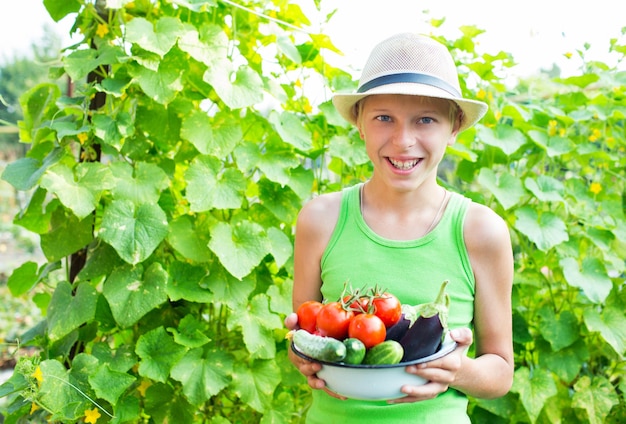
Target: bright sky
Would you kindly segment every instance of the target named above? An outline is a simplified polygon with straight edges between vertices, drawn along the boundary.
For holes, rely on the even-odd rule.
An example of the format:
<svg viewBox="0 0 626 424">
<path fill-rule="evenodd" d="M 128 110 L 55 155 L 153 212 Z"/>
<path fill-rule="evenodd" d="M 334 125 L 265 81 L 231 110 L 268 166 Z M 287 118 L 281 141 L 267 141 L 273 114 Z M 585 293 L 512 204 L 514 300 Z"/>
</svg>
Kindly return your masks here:
<svg viewBox="0 0 626 424">
<path fill-rule="evenodd" d="M 444 35 L 456 36 L 460 25 L 473 25 L 488 31 L 479 38 L 481 48 L 486 52 L 494 54 L 501 50 L 512 53 L 519 65 L 514 71 L 521 76 L 542 68 L 550 68 L 555 61 L 563 70 L 575 72 L 580 62 L 575 59 L 567 60 L 563 55 L 583 48 L 586 41 L 592 45 L 588 57 L 613 63 L 607 55 L 610 39 L 622 37 L 622 43 L 626 42 L 620 31 L 625 26 L 623 0 L 515 0 L 323 0 L 321 4 L 330 10 L 338 10 L 325 30 L 344 53 L 347 62 L 360 70 L 373 44 L 399 31 L 429 32 L 430 28 L 425 22 L 424 10 L 429 10 L 432 18 L 446 18 Z M 28 53 L 31 44 L 43 36 L 43 24 L 51 24 L 69 44 L 68 32 L 73 21 L 72 15 L 56 25 L 48 15 L 41 0 L 0 0 L 0 63 L 17 52 Z M 304 4 L 313 0 L 301 0 Z"/>
</svg>

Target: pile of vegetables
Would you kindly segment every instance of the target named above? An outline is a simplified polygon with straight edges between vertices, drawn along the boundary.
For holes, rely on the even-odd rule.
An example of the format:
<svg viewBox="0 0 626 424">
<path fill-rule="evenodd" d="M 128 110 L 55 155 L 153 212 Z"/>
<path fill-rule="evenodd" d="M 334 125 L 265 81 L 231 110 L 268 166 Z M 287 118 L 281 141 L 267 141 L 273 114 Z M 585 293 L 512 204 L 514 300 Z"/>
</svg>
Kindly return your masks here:
<svg viewBox="0 0 626 424">
<path fill-rule="evenodd" d="M 293 343 L 298 351 L 311 358 L 327 362 L 351 364 L 384 365 L 410 361 L 428 356 L 437 352 L 441 346 L 447 325 L 449 298 L 445 291 L 448 281 L 444 281 L 436 299 L 432 302 L 412 306 L 403 304 L 393 293 L 377 288 L 350 290 L 345 289 L 341 297 L 335 301 L 323 303 L 316 301 L 305 301 L 297 310 L 299 329 L 290 333 Z"/>
</svg>

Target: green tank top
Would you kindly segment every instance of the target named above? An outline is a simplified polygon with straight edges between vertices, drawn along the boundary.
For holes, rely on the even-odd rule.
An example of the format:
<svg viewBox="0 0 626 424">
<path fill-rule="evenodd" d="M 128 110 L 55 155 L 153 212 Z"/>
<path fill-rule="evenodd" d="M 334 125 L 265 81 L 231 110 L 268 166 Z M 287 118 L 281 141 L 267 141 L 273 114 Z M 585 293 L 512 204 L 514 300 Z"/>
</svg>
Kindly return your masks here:
<svg viewBox="0 0 626 424">
<path fill-rule="evenodd" d="M 321 260 L 322 293 L 325 299 L 338 300 L 346 282 L 354 288 L 377 285 L 395 294 L 403 304 L 415 305 L 435 300 L 443 280 L 449 281 L 446 291 L 450 297 L 449 328 L 473 327 L 474 299 L 475 287 L 473 274 L 463 236 L 463 224 L 470 200 L 453 192 L 440 221 L 432 231 L 423 237 L 415 240 L 390 240 L 377 235 L 366 224 L 360 212 L 359 191 L 362 183 L 343 190 L 341 209 L 337 224 Z M 451 389 L 432 400 L 406 404 L 389 405 L 385 402 L 338 400 L 319 390 L 313 390 L 313 401 L 307 416 L 307 423 L 314 424 L 340 423 L 344 424 L 391 423 L 434 423 L 443 422 L 459 424 L 470 423 L 467 413 L 467 397 L 460 392 Z"/>
</svg>

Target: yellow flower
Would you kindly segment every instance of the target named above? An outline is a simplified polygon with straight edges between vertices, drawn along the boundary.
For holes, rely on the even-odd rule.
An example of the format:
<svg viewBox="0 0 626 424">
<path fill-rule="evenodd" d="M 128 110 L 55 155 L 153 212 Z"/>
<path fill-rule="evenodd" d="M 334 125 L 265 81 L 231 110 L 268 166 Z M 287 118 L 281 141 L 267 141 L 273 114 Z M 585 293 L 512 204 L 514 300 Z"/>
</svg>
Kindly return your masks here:
<svg viewBox="0 0 626 424">
<path fill-rule="evenodd" d="M 594 182 L 590 185 L 590 190 L 593 194 L 597 195 L 598 194 L 602 191 L 602 186 L 600 183 Z"/>
<path fill-rule="evenodd" d="M 137 388 L 142 397 L 145 397 L 146 390 L 151 386 L 151 382 L 148 380 L 143 380 L 139 386 Z"/>
<path fill-rule="evenodd" d="M 485 99 L 487 93 L 486 92 L 484 89 L 481 89 L 477 92 L 476 96 L 478 100 L 482 100 Z"/>
<path fill-rule="evenodd" d="M 495 116 L 496 121 L 499 121 L 502 117 L 502 113 L 500 111 L 496 111 Z"/>
<path fill-rule="evenodd" d="M 97 408 L 95 408 L 91 410 L 85 410 L 85 423 L 94 424 L 96 424 L 97 421 L 101 416 Z"/>
<path fill-rule="evenodd" d="M 572 59 L 570 58 L 574 55 L 570 52 L 566 52 L 568 53 L 565 53 L 565 57 L 568 59 Z"/>
<path fill-rule="evenodd" d="M 31 375 L 31 377 L 34 377 L 40 385 L 43 381 L 43 374 L 39 366 L 38 365 L 36 369 Z"/>
<path fill-rule="evenodd" d="M 559 131 L 559 135 L 562 137 L 564 137 L 566 135 L 566 131 L 565 128 L 561 128 Z"/>
<path fill-rule="evenodd" d="M 77 137 L 80 143 L 83 144 L 87 141 L 88 137 L 87 133 L 81 133 L 77 135 Z"/>
<path fill-rule="evenodd" d="M 107 24 L 98 24 L 96 32 L 96 35 L 102 38 L 109 33 L 109 30 Z"/>
<path fill-rule="evenodd" d="M 557 131 L 557 124 L 558 124 L 556 120 L 550 120 L 548 126 L 548 134 L 549 136 L 553 136 L 556 135 Z"/>
<path fill-rule="evenodd" d="M 31 408 L 29 414 L 31 415 L 40 408 L 37 404 L 33 402 L 31 405 Z"/>
<path fill-rule="evenodd" d="M 592 134 L 588 137 L 589 141 L 593 142 L 597 141 L 600 138 L 602 134 L 600 130 L 596 128 L 597 129 L 593 129 Z"/>
</svg>

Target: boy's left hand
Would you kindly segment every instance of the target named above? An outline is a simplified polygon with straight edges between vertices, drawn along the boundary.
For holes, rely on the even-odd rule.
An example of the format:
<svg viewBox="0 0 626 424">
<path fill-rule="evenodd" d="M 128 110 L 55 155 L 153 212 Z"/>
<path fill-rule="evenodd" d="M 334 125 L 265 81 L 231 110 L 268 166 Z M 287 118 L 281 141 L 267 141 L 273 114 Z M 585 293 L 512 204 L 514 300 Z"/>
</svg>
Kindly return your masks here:
<svg viewBox="0 0 626 424">
<path fill-rule="evenodd" d="M 429 382 L 421 386 L 410 386 L 406 385 L 400 390 L 408 396 L 401 398 L 389 401 L 389 403 L 404 403 L 432 399 L 444 392 L 455 382 L 457 373 L 461 368 L 462 361 L 466 355 L 466 351 L 473 341 L 473 336 L 471 330 L 464 328 L 451 330 L 450 335 L 453 340 L 457 342 L 457 346 L 453 352 L 441 358 L 425 363 L 407 366 L 406 371 L 421 377 Z"/>
</svg>

